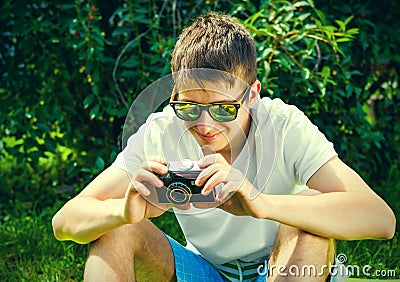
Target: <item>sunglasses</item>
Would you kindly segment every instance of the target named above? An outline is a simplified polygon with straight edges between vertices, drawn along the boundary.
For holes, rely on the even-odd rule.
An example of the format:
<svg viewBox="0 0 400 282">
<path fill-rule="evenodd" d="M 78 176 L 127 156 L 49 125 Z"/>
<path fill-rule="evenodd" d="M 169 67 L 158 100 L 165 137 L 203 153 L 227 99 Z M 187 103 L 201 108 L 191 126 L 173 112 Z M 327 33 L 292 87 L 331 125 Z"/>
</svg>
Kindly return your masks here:
<svg viewBox="0 0 400 282">
<path fill-rule="evenodd" d="M 187 121 L 194 121 L 198 119 L 201 115 L 204 110 L 207 110 L 210 116 L 215 120 L 221 122 L 227 122 L 235 120 L 237 116 L 239 108 L 240 108 L 248 96 L 250 92 L 251 87 L 249 86 L 245 91 L 244 95 L 240 102 L 220 102 L 208 104 L 201 104 L 193 102 L 170 101 L 170 105 L 173 109 L 178 118 Z"/>
</svg>

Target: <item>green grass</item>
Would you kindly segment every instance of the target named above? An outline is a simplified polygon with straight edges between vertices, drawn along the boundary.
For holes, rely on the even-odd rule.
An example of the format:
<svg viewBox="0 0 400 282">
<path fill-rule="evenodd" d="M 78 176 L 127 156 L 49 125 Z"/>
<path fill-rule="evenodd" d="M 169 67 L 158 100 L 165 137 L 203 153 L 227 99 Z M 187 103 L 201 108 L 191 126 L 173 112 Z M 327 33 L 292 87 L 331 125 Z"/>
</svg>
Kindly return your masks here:
<svg viewBox="0 0 400 282">
<path fill-rule="evenodd" d="M 0 281 L 81 281 L 87 247 L 88 246 L 75 244 L 71 242 L 60 242 L 55 239 L 52 232 L 50 209 L 44 211 L 38 215 L 30 215 L 26 214 L 17 218 L 8 217 L 2 224 L 0 230 Z"/>
<path fill-rule="evenodd" d="M 55 239 L 52 232 L 51 219 L 53 215 L 59 207 L 59 203 L 56 207 L 44 209 L 40 214 L 31 214 L 25 213 L 19 217 L 6 216 L 1 223 L 0 230 L 0 281 L 82 281 L 85 260 L 87 253 L 88 245 L 80 245 L 73 242 L 60 242 Z M 184 239 L 173 213 L 167 213 L 159 219 L 154 220 L 157 225 L 164 230 L 168 230 L 171 237 L 183 243 Z"/>
<path fill-rule="evenodd" d="M 59 242 L 53 236 L 51 225 L 51 217 L 59 207 L 60 202 L 52 208 L 48 208 L 37 214 L 29 214 L 25 212 L 18 217 L 6 216 L 1 223 L 0 232 L 0 281 L 82 281 L 85 260 L 88 249 L 88 245 L 81 245 L 71 242 Z M 385 269 L 390 270 L 395 269 L 396 277 L 385 277 L 389 279 L 400 278 L 400 236 L 398 231 L 394 239 L 386 241 L 378 241 L 370 240 L 349 242 L 341 241 L 337 243 L 337 253 L 345 254 L 348 259 L 347 264 L 357 265 L 361 267 L 365 265 L 372 265 L 372 271 Z M 173 214 L 167 213 L 161 217 L 153 220 L 156 225 L 180 242 L 184 243 L 184 238 Z M 373 277 L 360 276 L 364 278 L 375 279 L 379 277 Z"/>
<path fill-rule="evenodd" d="M 350 266 L 354 266 L 354 275 L 351 277 L 356 277 L 372 279 L 391 279 L 400 278 L 400 236 L 398 231 L 392 240 L 372 240 L 350 241 L 337 241 L 337 255 L 345 255 L 347 259 L 345 265 Z M 365 274 L 363 273 L 363 269 L 365 269 Z"/>
<path fill-rule="evenodd" d="M 346 281 L 349 282 L 369 282 L 382 281 L 380 282 L 385 281 L 389 281 L 393 282 L 396 281 L 400 281 L 399 279 L 389 279 L 385 280 L 381 279 L 364 279 L 354 278 L 350 278 Z"/>
</svg>

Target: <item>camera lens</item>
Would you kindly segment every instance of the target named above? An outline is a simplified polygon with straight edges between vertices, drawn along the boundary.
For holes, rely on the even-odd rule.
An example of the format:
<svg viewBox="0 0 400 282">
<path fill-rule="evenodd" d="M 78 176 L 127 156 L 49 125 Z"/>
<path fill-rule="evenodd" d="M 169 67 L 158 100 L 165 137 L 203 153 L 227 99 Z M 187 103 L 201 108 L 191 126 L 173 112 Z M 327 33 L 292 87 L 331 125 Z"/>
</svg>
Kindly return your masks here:
<svg viewBox="0 0 400 282">
<path fill-rule="evenodd" d="M 189 191 L 180 185 L 171 185 L 168 189 L 166 195 L 169 202 L 176 205 L 182 205 L 187 203 L 190 199 L 190 195 Z"/>
</svg>

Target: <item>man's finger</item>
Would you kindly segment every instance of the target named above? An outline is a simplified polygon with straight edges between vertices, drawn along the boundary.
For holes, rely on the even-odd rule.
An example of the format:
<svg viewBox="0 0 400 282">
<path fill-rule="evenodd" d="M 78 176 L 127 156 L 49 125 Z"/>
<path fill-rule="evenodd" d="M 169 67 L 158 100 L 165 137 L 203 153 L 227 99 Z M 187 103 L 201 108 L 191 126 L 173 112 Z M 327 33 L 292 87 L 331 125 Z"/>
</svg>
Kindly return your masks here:
<svg viewBox="0 0 400 282">
<path fill-rule="evenodd" d="M 221 190 L 217 196 L 217 200 L 221 203 L 223 203 L 227 201 L 229 199 L 235 194 L 239 187 L 238 188 L 238 183 L 232 182 L 230 182 L 222 186 Z"/>
<path fill-rule="evenodd" d="M 141 183 L 137 181 L 133 181 L 130 185 L 129 190 L 129 194 L 132 194 L 139 193 L 146 197 L 150 195 L 150 190 L 147 189 L 146 186 Z"/>
<path fill-rule="evenodd" d="M 145 182 L 147 182 L 156 187 L 163 187 L 164 184 L 156 175 L 149 171 L 145 169 L 140 169 L 137 174 L 135 178 L 136 181 Z"/>
<path fill-rule="evenodd" d="M 168 168 L 166 165 L 166 163 L 162 163 L 155 161 L 150 161 L 150 160 L 148 161 L 142 165 L 142 168 L 148 171 L 153 172 L 160 174 L 164 174 L 168 172 Z"/>
<path fill-rule="evenodd" d="M 226 179 L 226 174 L 222 171 L 218 171 L 210 177 L 206 182 L 203 189 L 202 188 L 201 194 L 205 196 L 210 194 L 215 188 L 216 187 L 222 183 L 224 183 Z"/>
<path fill-rule="evenodd" d="M 213 154 L 205 156 L 205 157 L 198 162 L 199 167 L 202 168 L 212 164 L 217 163 L 229 165 L 223 156 L 219 153 L 215 154 Z"/>
<path fill-rule="evenodd" d="M 167 164 L 167 163 L 166 159 L 160 156 L 151 156 L 147 158 L 148 161 L 159 162 L 157 163 Z"/>
<path fill-rule="evenodd" d="M 216 165 L 214 164 L 212 164 L 200 172 L 195 181 L 196 185 L 200 186 L 204 185 L 204 184 L 210 176 L 212 174 L 216 172 Z"/>
</svg>

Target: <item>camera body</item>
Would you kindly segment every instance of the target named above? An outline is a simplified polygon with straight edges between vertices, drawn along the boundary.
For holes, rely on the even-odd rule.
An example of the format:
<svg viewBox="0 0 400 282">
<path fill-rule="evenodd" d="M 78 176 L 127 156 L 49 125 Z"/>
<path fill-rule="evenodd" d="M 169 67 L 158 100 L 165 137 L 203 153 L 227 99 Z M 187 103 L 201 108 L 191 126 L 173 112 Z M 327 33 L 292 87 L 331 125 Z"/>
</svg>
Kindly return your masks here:
<svg viewBox="0 0 400 282">
<path fill-rule="evenodd" d="M 197 177 L 202 170 L 198 166 L 198 165 L 190 160 L 184 160 L 182 161 L 174 161 L 168 163 L 168 172 L 162 175 L 158 175 L 160 179 L 164 182 L 164 186 L 156 189 L 159 203 L 171 203 L 175 205 L 183 205 L 187 203 L 194 203 L 198 202 L 205 203 L 211 203 L 215 201 L 215 191 L 206 196 L 201 195 L 201 190 L 204 188 L 195 185 L 195 181 Z"/>
</svg>

